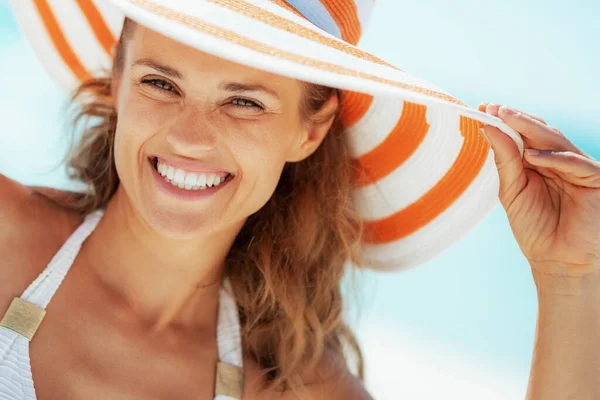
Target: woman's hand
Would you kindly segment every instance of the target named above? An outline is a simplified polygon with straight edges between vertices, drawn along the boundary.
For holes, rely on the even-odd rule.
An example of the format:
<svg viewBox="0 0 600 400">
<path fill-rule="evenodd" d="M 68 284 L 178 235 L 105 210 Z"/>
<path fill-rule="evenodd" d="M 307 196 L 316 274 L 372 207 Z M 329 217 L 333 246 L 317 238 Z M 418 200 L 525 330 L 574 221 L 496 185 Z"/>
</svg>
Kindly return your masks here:
<svg viewBox="0 0 600 400">
<path fill-rule="evenodd" d="M 600 272 L 600 163 L 582 151 L 559 131 L 548 125 L 539 117 L 521 112 L 493 104 L 481 104 L 477 109 L 500 118 L 522 135 L 526 151 L 523 160 L 513 140 L 495 127 L 487 125 L 482 129 L 493 150 L 500 181 L 499 198 L 507 214 L 512 231 L 523 253 L 529 261 L 536 275 L 549 275 L 569 278 L 596 275 Z M 540 150 L 537 155 L 531 150 Z"/>
</svg>

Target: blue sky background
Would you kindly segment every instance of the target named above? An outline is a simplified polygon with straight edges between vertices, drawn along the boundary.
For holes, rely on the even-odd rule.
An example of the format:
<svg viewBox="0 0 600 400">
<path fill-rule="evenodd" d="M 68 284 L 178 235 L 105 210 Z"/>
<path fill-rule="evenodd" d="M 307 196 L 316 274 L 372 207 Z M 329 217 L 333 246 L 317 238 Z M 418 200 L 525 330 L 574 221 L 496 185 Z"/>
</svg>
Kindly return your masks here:
<svg viewBox="0 0 600 400">
<path fill-rule="evenodd" d="M 529 267 L 513 238 L 503 209 L 499 206 L 476 230 L 441 256 L 415 269 L 395 274 L 361 273 L 359 289 L 361 318 L 355 324 L 366 356 L 368 387 L 377 399 L 411 398 L 511 399 L 524 398 L 529 372 L 535 329 L 537 301 Z M 440 86 L 473 107 L 482 101 L 505 104 L 539 115 L 561 130 L 586 152 L 600 160 L 600 41 L 600 2 L 593 0 L 511 0 L 482 2 L 478 0 L 379 0 L 361 46 L 408 71 Z M 61 136 L 65 97 L 37 63 L 16 27 L 6 0 L 0 0 L 0 105 L 0 172 L 28 184 L 69 187 L 61 169 L 51 169 L 60 160 L 64 146 Z"/>
</svg>

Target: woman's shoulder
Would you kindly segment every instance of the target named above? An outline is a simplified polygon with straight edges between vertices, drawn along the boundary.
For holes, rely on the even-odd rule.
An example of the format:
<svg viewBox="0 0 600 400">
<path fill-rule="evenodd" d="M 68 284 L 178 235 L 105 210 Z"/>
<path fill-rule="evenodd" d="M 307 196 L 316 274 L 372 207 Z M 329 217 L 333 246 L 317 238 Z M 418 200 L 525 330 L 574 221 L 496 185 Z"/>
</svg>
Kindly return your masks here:
<svg viewBox="0 0 600 400">
<path fill-rule="evenodd" d="M 29 236 L 39 233 L 45 237 L 50 236 L 62 236 L 67 235 L 82 221 L 82 216 L 75 212 L 60 206 L 60 199 L 73 194 L 68 192 L 64 192 L 57 189 L 45 187 L 33 187 L 27 186 L 0 174 L 0 223 L 0 240 L 19 237 L 24 239 Z"/>
<path fill-rule="evenodd" d="M 0 216 L 2 223 L 0 229 L 5 230 L 11 222 L 16 218 L 15 214 L 19 212 L 21 208 L 20 205 L 27 199 L 27 187 L 11 179 L 4 175 L 0 174 Z M 1 234 L 4 231 L 0 231 Z"/>
<path fill-rule="evenodd" d="M 52 193 L 60 193 L 54 189 L 29 187 L 0 174 L 0 252 L 3 256 L 0 262 L 0 315 L 6 301 L 21 294 L 30 282 L 39 274 L 83 218 L 61 207 L 52 199 Z"/>
<path fill-rule="evenodd" d="M 322 399 L 337 400 L 373 400 L 366 390 L 361 380 L 348 371 L 343 361 L 332 353 L 326 353 L 316 368 L 303 374 L 301 378 L 303 387 L 293 391 L 291 390 L 283 392 L 273 389 L 263 389 L 263 376 L 258 365 L 248 360 L 244 360 L 245 368 L 245 389 L 244 398 L 251 400 L 259 399 L 280 400 L 318 400 Z"/>
</svg>

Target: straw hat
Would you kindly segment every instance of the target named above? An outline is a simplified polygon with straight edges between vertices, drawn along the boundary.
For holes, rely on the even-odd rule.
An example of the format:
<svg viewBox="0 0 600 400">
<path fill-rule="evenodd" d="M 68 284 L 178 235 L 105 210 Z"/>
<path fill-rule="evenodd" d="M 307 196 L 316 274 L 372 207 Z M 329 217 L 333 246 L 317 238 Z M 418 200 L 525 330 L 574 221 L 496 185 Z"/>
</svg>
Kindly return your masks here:
<svg viewBox="0 0 600 400">
<path fill-rule="evenodd" d="M 416 266 L 437 256 L 476 227 L 498 203 L 499 182 L 492 151 L 480 134 L 482 122 L 499 128 L 514 139 L 522 153 L 523 145 L 520 135 L 497 118 L 471 108 L 441 89 L 392 65 L 356 47 L 376 0 L 12 0 L 14 11 L 25 35 L 51 76 L 67 90 L 73 90 L 77 84 L 111 66 L 112 52 L 126 16 L 151 29 L 199 50 L 245 65 L 294 78 L 343 90 L 342 117 L 351 150 L 358 166 L 353 196 L 366 225 L 363 255 L 374 269 L 396 270 Z"/>
</svg>

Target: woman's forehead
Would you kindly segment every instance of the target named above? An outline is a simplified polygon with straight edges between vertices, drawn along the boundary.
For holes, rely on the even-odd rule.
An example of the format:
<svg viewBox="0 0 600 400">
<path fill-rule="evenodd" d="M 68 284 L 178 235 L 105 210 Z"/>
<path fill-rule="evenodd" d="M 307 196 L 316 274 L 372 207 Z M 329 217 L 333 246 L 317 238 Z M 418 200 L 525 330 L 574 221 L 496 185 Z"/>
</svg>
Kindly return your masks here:
<svg viewBox="0 0 600 400">
<path fill-rule="evenodd" d="M 185 75 L 203 72 L 221 72 L 234 73 L 255 79 L 267 80 L 274 84 L 295 84 L 301 87 L 301 82 L 296 79 L 286 77 L 230 61 L 189 46 L 148 28 L 138 25 L 132 35 L 130 43 L 130 55 L 129 64 L 133 65 L 141 59 L 151 59 L 163 65 L 168 65 L 180 71 Z"/>
</svg>

